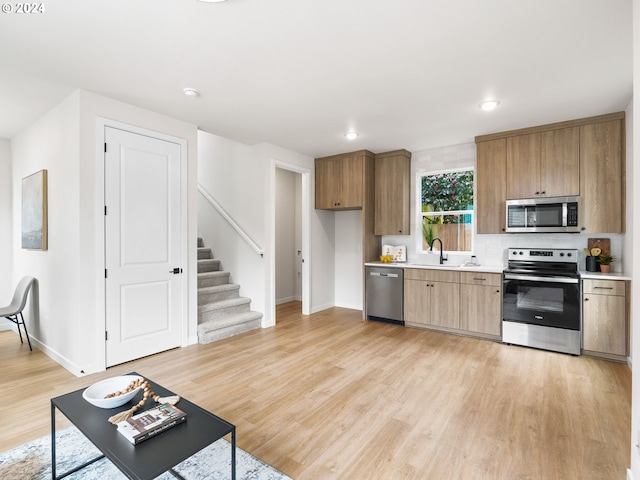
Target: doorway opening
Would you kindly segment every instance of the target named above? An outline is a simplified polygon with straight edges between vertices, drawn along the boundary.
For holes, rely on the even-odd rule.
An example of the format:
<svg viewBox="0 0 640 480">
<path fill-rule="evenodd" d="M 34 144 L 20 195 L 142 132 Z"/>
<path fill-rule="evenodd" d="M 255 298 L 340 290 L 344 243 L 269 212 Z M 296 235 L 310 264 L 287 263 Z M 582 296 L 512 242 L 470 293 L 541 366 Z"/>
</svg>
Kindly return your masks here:
<svg viewBox="0 0 640 480">
<path fill-rule="evenodd" d="M 277 312 L 282 310 L 281 306 L 286 304 L 288 309 L 293 307 L 299 314 L 309 315 L 309 300 L 310 296 L 308 251 L 309 247 L 310 170 L 300 166 L 272 160 L 272 198 L 273 204 L 271 255 L 271 280 L 272 318 L 276 321 Z"/>
</svg>

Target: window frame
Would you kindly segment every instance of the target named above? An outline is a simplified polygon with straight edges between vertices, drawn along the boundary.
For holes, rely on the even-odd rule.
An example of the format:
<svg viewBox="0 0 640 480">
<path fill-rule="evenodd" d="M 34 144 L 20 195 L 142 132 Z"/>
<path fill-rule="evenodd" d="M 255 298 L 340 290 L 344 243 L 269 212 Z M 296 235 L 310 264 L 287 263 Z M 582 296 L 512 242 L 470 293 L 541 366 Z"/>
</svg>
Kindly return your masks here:
<svg viewBox="0 0 640 480">
<path fill-rule="evenodd" d="M 429 171 L 425 170 L 418 171 L 415 178 L 416 184 L 416 218 L 417 222 L 416 227 L 416 250 L 418 254 L 430 254 L 429 249 L 423 251 L 423 234 L 422 230 L 423 220 L 425 217 L 437 214 L 446 215 L 470 215 L 471 219 L 471 233 L 470 250 L 443 250 L 443 253 L 452 254 L 464 254 L 462 255 L 474 254 L 475 244 L 476 220 L 475 210 L 476 204 L 476 168 L 472 164 L 471 166 L 459 167 L 447 169 Z M 422 178 L 435 175 L 462 172 L 468 172 L 473 171 L 473 210 L 456 210 L 437 212 L 422 212 Z"/>
</svg>

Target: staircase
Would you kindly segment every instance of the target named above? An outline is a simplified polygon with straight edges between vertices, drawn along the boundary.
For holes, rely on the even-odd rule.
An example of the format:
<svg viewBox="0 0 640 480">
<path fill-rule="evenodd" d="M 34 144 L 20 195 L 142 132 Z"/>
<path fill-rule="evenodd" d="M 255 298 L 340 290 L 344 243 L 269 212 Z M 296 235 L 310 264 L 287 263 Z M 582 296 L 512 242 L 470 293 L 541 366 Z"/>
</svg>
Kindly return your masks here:
<svg viewBox="0 0 640 480">
<path fill-rule="evenodd" d="M 250 311 L 251 299 L 239 296 L 240 285 L 229 283 L 230 273 L 221 269 L 221 261 L 213 258 L 212 249 L 205 247 L 202 239 L 198 237 L 198 338 L 200 344 L 207 344 L 261 327 L 262 313 Z"/>
</svg>

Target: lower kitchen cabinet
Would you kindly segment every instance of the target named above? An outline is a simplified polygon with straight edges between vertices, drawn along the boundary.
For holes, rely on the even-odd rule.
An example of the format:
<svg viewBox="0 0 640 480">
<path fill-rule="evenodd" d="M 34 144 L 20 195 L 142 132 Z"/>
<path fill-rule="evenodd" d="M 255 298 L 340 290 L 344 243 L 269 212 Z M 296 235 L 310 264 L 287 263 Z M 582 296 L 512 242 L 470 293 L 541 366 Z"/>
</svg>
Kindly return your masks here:
<svg viewBox="0 0 640 480">
<path fill-rule="evenodd" d="M 627 282 L 622 280 L 583 279 L 583 351 L 588 354 L 600 355 L 609 358 L 618 358 L 622 360 L 628 353 L 628 315 Z"/>
<path fill-rule="evenodd" d="M 405 324 L 412 326 L 429 326 L 456 330 L 460 329 L 459 318 L 459 272 L 444 270 L 414 269 L 405 269 L 404 298 L 404 316 Z"/>
<path fill-rule="evenodd" d="M 501 338 L 502 274 L 476 272 L 460 272 L 460 329 L 466 331 L 497 339 Z"/>
</svg>

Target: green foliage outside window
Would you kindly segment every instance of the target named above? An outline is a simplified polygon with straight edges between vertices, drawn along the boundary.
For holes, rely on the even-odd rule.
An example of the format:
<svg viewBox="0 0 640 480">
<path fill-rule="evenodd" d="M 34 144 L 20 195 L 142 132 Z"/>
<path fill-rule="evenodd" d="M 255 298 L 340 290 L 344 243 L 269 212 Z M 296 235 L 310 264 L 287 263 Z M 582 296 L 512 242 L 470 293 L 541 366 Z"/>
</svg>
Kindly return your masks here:
<svg viewBox="0 0 640 480">
<path fill-rule="evenodd" d="M 474 206 L 474 169 L 467 169 L 423 175 L 419 177 L 421 188 L 420 193 L 422 233 L 422 250 L 427 250 L 436 236 L 442 239 L 445 251 L 472 251 L 473 216 Z"/>
<path fill-rule="evenodd" d="M 422 212 L 447 212 L 473 209 L 474 201 L 474 170 L 465 170 L 467 171 L 447 172 L 424 176 L 422 178 Z M 469 223 L 471 220 L 469 216 L 460 222 L 452 216 L 428 216 L 425 220 L 429 223 Z"/>
</svg>

